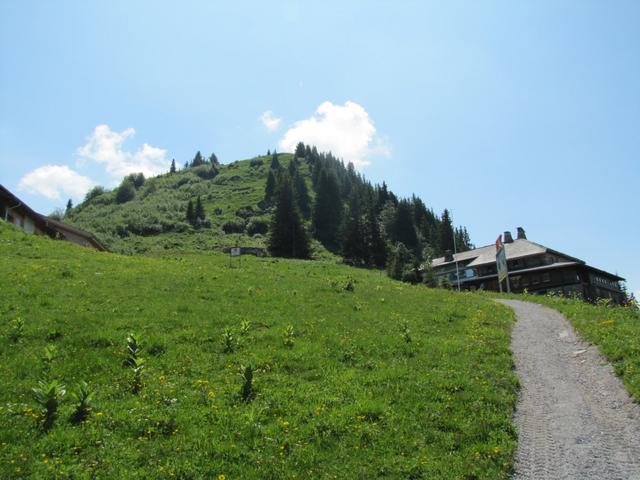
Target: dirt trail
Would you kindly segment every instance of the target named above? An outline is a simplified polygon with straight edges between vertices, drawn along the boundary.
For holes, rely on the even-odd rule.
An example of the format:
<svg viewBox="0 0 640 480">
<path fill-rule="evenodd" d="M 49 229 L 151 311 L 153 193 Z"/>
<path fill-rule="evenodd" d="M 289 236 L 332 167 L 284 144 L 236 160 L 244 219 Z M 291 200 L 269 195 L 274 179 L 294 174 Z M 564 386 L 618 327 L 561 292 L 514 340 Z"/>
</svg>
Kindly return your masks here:
<svg viewBox="0 0 640 480">
<path fill-rule="evenodd" d="M 585 343 L 577 337 L 568 321 L 561 314 L 540 305 L 511 300 L 500 300 L 515 310 L 518 319 L 511 335 L 517 373 L 522 387 L 514 419 L 519 436 L 514 480 L 570 479 L 591 480 L 619 479 L 624 480 L 640 480 L 640 406 L 633 403 L 625 388 L 595 347 Z"/>
</svg>

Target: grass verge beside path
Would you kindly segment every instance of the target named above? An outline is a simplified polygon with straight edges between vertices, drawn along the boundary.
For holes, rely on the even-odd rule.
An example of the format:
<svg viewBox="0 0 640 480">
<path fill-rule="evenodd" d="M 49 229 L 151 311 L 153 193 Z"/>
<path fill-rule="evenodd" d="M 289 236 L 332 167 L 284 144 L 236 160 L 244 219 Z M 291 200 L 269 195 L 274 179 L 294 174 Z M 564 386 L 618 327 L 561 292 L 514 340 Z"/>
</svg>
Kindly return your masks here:
<svg viewBox="0 0 640 480">
<path fill-rule="evenodd" d="M 227 257 L 216 255 L 184 255 L 171 258 L 127 257 L 102 253 L 29 235 L 0 222 L 1 277 L 0 309 L 0 478 L 147 479 L 216 479 L 355 478 L 494 479 L 509 478 L 517 438 L 511 420 L 518 390 L 509 348 L 512 311 L 477 296 L 396 283 L 377 273 L 329 263 L 247 258 L 230 269 Z M 61 381 L 67 388 L 49 430 L 43 429 L 43 410 L 34 400 L 32 390 L 42 378 Z M 144 364 L 138 386 L 133 368 L 126 363 L 125 340 L 132 331 L 141 339 Z M 83 380 L 95 391 L 92 408 L 85 419 L 74 413 L 78 403 L 71 394 Z M 254 372 L 248 390 L 241 374 L 249 364 Z"/>
<path fill-rule="evenodd" d="M 605 302 L 595 305 L 578 300 L 556 296 L 522 295 L 503 295 L 504 298 L 510 298 L 538 303 L 554 309 L 562 313 L 569 319 L 576 330 L 584 339 L 598 346 L 599 350 L 612 364 L 616 373 L 622 380 L 635 401 L 640 403 L 640 310 L 632 307 L 608 306 Z"/>
</svg>

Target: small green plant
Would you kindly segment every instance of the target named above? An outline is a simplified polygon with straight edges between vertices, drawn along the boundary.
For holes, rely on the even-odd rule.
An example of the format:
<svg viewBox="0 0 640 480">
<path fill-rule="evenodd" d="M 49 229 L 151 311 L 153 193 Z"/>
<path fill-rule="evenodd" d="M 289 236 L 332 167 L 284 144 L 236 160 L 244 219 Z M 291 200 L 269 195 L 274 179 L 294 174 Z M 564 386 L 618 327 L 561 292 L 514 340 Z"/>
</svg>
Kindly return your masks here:
<svg viewBox="0 0 640 480">
<path fill-rule="evenodd" d="M 133 379 L 131 389 L 132 393 L 137 394 L 141 391 L 143 382 L 142 381 L 142 376 L 145 365 L 144 359 L 137 357 L 133 362 L 131 367 L 133 372 Z"/>
<path fill-rule="evenodd" d="M 227 327 L 224 331 L 222 335 L 222 341 L 224 353 L 232 353 L 234 350 L 237 342 L 234 335 L 232 330 Z"/>
<path fill-rule="evenodd" d="M 38 381 L 38 387 L 32 389 L 34 400 L 43 408 L 42 417 L 42 424 L 45 430 L 50 429 L 56 418 L 58 409 L 62 399 L 67 391 L 65 387 L 59 380 L 52 380 L 51 382 L 47 383 L 43 381 Z"/>
<path fill-rule="evenodd" d="M 11 341 L 15 343 L 19 341 L 24 334 L 24 320 L 19 317 L 11 321 L 9 330 L 8 337 Z"/>
<path fill-rule="evenodd" d="M 291 348 L 294 344 L 294 335 L 295 337 L 294 329 L 292 325 L 288 325 L 284 330 L 283 335 L 283 342 L 284 346 Z"/>
<path fill-rule="evenodd" d="M 249 402 L 255 395 L 253 383 L 253 369 L 251 365 L 245 366 L 241 366 L 241 370 L 240 375 L 243 381 L 240 393 L 241 399 L 245 402 Z"/>
<path fill-rule="evenodd" d="M 47 341 L 54 341 L 60 339 L 63 335 L 61 331 L 57 328 L 54 328 L 47 333 L 46 338 Z"/>
<path fill-rule="evenodd" d="M 411 333 L 409 327 L 408 323 L 406 320 L 402 322 L 400 326 L 401 336 L 405 342 L 406 343 L 411 343 L 412 341 Z"/>
<path fill-rule="evenodd" d="M 128 366 L 134 366 L 136 358 L 137 360 L 142 352 L 142 347 L 140 339 L 135 334 L 131 333 L 126 337 L 126 353 L 127 357 L 124 363 Z"/>
<path fill-rule="evenodd" d="M 58 355 L 58 348 L 54 345 L 46 345 L 43 350 L 43 355 L 41 358 L 45 371 L 49 371 L 53 362 Z"/>
<path fill-rule="evenodd" d="M 251 327 L 251 322 L 246 320 L 243 320 L 240 325 L 240 334 L 244 336 L 247 335 Z"/>
<path fill-rule="evenodd" d="M 71 395 L 75 402 L 74 411 L 71 417 L 72 423 L 78 423 L 84 421 L 89 416 L 93 406 L 92 399 L 93 401 L 94 392 L 85 381 L 81 381 L 76 390 L 72 391 Z"/>
</svg>

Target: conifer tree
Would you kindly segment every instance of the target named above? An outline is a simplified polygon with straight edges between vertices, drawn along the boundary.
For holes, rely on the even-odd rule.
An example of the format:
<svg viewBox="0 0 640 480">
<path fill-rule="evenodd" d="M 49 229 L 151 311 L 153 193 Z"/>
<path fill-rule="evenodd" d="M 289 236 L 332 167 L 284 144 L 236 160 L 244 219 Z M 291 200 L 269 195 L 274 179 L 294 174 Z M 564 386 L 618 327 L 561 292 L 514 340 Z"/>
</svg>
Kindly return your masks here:
<svg viewBox="0 0 640 480">
<path fill-rule="evenodd" d="M 418 240 L 414 224 L 412 211 L 410 203 L 406 200 L 401 200 L 397 205 L 395 221 L 395 238 L 402 243 L 408 248 L 415 251 L 416 247 L 418 246 Z"/>
<path fill-rule="evenodd" d="M 295 196 L 291 179 L 287 173 L 283 173 L 278 182 L 278 186 L 276 196 L 276 205 L 270 226 L 268 244 L 268 249 L 271 255 L 280 257 L 295 258 L 308 258 L 310 254 L 310 247 L 309 238 L 304 226 L 295 201 Z"/>
<path fill-rule="evenodd" d="M 342 254 L 345 260 L 350 263 L 356 265 L 364 265 L 368 263 L 370 255 L 365 236 L 365 226 L 363 221 L 361 201 L 358 193 L 354 190 L 350 196 L 342 230 Z"/>
<path fill-rule="evenodd" d="M 376 206 L 373 196 L 370 195 L 365 214 L 365 228 L 366 242 L 368 246 L 369 254 L 369 264 L 381 268 L 385 266 L 386 262 L 386 247 L 378 219 L 376 213 Z"/>
<path fill-rule="evenodd" d="M 208 160 L 209 160 L 209 163 L 214 166 L 218 166 L 219 165 L 219 161 L 215 153 L 211 153 L 211 154 Z"/>
<path fill-rule="evenodd" d="M 195 225 L 196 221 L 196 217 L 192 200 L 189 200 L 187 207 L 186 216 L 186 221 L 192 225 Z"/>
<path fill-rule="evenodd" d="M 65 216 L 69 214 L 69 213 L 73 207 L 73 204 L 71 199 L 69 199 L 66 205 L 65 214 Z"/>
<path fill-rule="evenodd" d="M 205 163 L 204 159 L 200 151 L 197 151 L 192 162 L 191 161 L 191 166 L 194 167 L 202 165 Z"/>
<path fill-rule="evenodd" d="M 449 212 L 446 208 L 442 215 L 438 230 L 438 246 L 439 252 L 437 253 L 443 254 L 447 250 L 454 251 L 454 233 L 451 218 Z"/>
<path fill-rule="evenodd" d="M 200 196 L 198 196 L 196 202 L 195 211 L 194 213 L 196 222 L 205 220 L 205 211 Z"/>
<path fill-rule="evenodd" d="M 274 170 L 270 170 L 268 174 L 265 188 L 265 192 L 264 199 L 267 203 L 271 204 L 273 201 L 277 186 L 276 175 L 274 174 Z"/>
<path fill-rule="evenodd" d="M 311 212 L 311 198 L 309 194 L 307 186 L 305 181 L 301 174 L 296 170 L 295 174 L 293 178 L 293 183 L 296 200 L 298 206 L 302 214 L 305 219 L 309 219 Z"/>
<path fill-rule="evenodd" d="M 335 174 L 324 170 L 319 177 L 312 217 L 312 221 L 315 237 L 329 249 L 335 249 L 339 246 L 338 235 L 341 224 L 342 214 L 342 202 L 340 196 L 340 189 Z"/>
<path fill-rule="evenodd" d="M 276 170 L 277 172 L 280 168 L 280 164 L 278 159 L 278 155 L 276 151 L 275 150 L 272 156 L 271 164 L 270 166 L 271 170 Z"/>
<path fill-rule="evenodd" d="M 304 158 L 306 153 L 305 146 L 303 142 L 299 142 L 296 147 L 295 150 L 294 156 L 298 158 Z"/>
<path fill-rule="evenodd" d="M 169 174 L 170 173 L 176 173 L 176 166 L 175 159 L 172 159 L 170 170 Z"/>
</svg>

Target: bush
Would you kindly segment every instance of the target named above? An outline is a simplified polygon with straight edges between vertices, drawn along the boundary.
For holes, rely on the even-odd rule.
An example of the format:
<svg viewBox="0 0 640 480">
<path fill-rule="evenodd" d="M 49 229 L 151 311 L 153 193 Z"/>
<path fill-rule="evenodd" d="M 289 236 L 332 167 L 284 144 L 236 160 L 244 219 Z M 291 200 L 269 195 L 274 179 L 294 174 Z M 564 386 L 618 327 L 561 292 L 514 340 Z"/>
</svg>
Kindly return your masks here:
<svg viewBox="0 0 640 480">
<path fill-rule="evenodd" d="M 236 209 L 235 215 L 242 218 L 246 220 L 254 215 L 254 211 L 252 207 L 250 206 L 246 206 L 248 207 L 243 207 L 237 210 Z"/>
<path fill-rule="evenodd" d="M 131 200 L 135 197 L 136 191 L 135 186 L 132 180 L 128 176 L 122 183 L 118 189 L 116 195 L 116 202 L 120 204 L 125 203 Z"/>
<path fill-rule="evenodd" d="M 268 223 L 266 220 L 258 218 L 252 218 L 249 222 L 246 230 L 248 235 L 265 234 L 268 232 Z"/>
<path fill-rule="evenodd" d="M 145 178 L 143 173 L 134 173 L 136 174 L 131 174 L 126 177 L 125 180 L 130 180 L 135 188 L 137 189 L 141 187 L 144 183 L 145 182 Z"/>
<path fill-rule="evenodd" d="M 250 165 L 252 168 L 255 167 L 259 167 L 263 165 L 263 160 L 258 158 L 257 158 L 250 160 Z"/>
<path fill-rule="evenodd" d="M 105 191 L 104 187 L 100 186 L 96 186 L 87 192 L 87 193 L 85 197 L 84 202 L 89 202 L 93 199 L 105 193 Z"/>
<path fill-rule="evenodd" d="M 212 179 L 216 177 L 219 172 L 214 166 L 208 165 L 199 165 L 201 166 L 194 167 L 192 171 L 199 177 L 203 179 Z"/>
<path fill-rule="evenodd" d="M 227 221 L 222 225 L 222 229 L 226 234 L 239 233 L 244 233 L 245 229 L 245 225 L 244 221 Z"/>
</svg>

